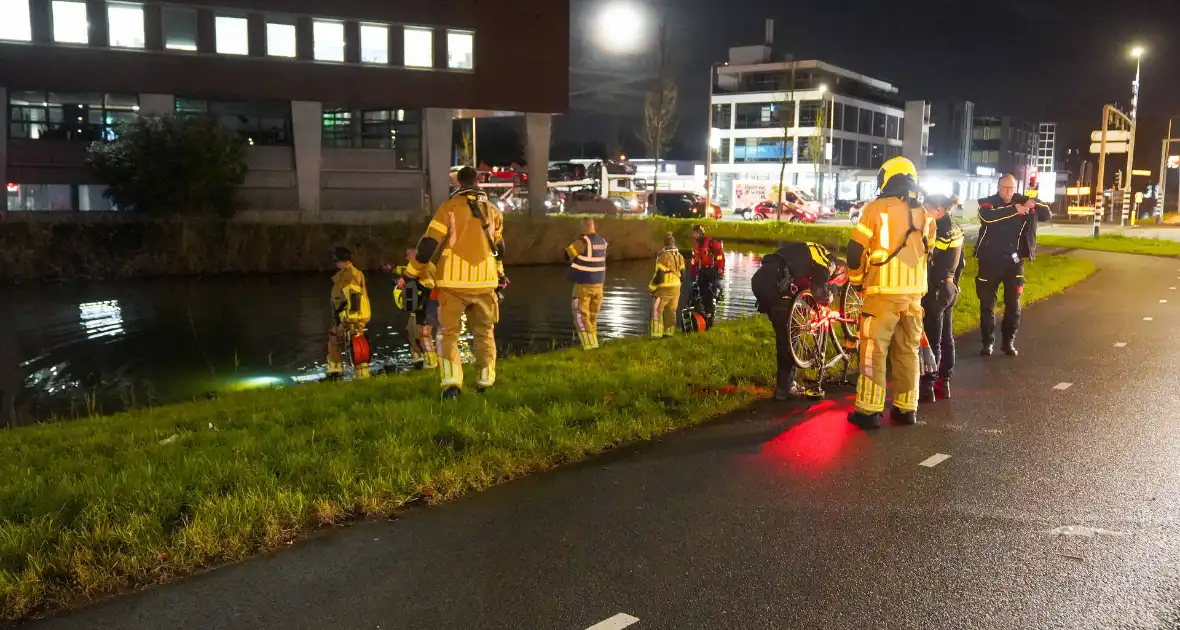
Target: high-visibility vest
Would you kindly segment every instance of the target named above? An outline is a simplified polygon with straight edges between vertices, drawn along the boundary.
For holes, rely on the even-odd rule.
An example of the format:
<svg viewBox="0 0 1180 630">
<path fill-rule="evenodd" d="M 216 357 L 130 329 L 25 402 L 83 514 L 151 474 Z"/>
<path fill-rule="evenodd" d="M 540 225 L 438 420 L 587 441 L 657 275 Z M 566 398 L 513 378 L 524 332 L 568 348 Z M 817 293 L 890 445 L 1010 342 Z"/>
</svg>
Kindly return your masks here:
<svg viewBox="0 0 1180 630">
<path fill-rule="evenodd" d="M 863 246 L 867 254 L 865 261 L 850 261 L 850 282 L 863 286 L 867 295 L 924 295 L 927 290 L 928 259 L 930 243 L 934 243 L 935 229 L 934 218 L 928 217 L 923 207 L 913 208 L 904 200 L 891 197 L 877 199 L 864 208 L 860 221 L 855 227 L 852 239 Z"/>
<path fill-rule="evenodd" d="M 601 235 L 595 234 L 582 234 L 583 251 L 578 253 L 577 242 L 570 245 L 569 250 L 573 255 L 570 264 L 570 280 L 578 284 L 600 284 L 605 283 L 606 259 L 608 243 Z"/>
</svg>

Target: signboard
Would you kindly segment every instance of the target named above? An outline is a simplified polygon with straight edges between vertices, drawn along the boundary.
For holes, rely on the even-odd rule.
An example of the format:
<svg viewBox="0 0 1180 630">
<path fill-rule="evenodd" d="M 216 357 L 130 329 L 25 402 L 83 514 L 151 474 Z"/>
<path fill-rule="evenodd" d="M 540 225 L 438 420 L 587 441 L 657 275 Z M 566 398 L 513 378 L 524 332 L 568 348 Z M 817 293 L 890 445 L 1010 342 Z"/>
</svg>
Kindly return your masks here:
<svg viewBox="0 0 1180 630">
<path fill-rule="evenodd" d="M 733 207 L 738 209 L 747 208 L 752 208 L 758 204 L 771 198 L 772 188 L 777 193 L 777 182 L 763 181 L 735 181 L 733 185 Z"/>
<path fill-rule="evenodd" d="M 1120 130 L 1108 130 L 1106 133 L 1106 140 L 1108 144 L 1112 142 L 1129 142 L 1130 138 L 1130 131 Z M 1091 141 L 1099 144 L 1102 140 L 1102 131 L 1094 131 L 1091 135 Z"/>
<path fill-rule="evenodd" d="M 1086 196 L 1091 194 L 1091 187 L 1068 187 L 1066 190 L 1066 194 L 1069 196 Z"/>
<path fill-rule="evenodd" d="M 1141 192 L 1136 192 L 1135 195 L 1135 203 L 1138 204 L 1142 204 L 1144 199 L 1144 194 Z"/>
<path fill-rule="evenodd" d="M 990 177 L 995 176 L 996 172 L 996 168 L 992 167 L 977 166 L 975 169 L 976 175 L 984 177 Z"/>
<path fill-rule="evenodd" d="M 1152 175 L 1152 171 L 1143 169 L 1137 169 L 1132 171 L 1132 176 L 1138 176 L 1149 177 Z"/>
<path fill-rule="evenodd" d="M 1167 162 L 1167 168 L 1172 169 L 1180 168 L 1180 155 L 1176 155 L 1174 156 L 1169 156 Z"/>
<path fill-rule="evenodd" d="M 1127 142 L 1115 142 L 1113 143 L 1108 141 L 1106 148 L 1106 153 L 1126 153 L 1128 148 Z M 1094 153 L 1096 154 L 1101 152 L 1101 143 L 1092 143 L 1090 146 L 1090 153 Z"/>
</svg>

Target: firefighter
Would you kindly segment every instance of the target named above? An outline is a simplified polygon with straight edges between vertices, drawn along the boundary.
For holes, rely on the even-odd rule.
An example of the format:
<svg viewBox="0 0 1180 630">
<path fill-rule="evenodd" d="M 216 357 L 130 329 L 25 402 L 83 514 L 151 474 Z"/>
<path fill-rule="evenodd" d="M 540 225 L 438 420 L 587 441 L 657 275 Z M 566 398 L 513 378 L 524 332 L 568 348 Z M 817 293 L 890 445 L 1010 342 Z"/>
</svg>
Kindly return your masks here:
<svg viewBox="0 0 1180 630">
<path fill-rule="evenodd" d="M 574 285 L 572 299 L 572 312 L 581 345 L 584 351 L 599 348 L 597 333 L 597 318 L 603 302 L 603 286 L 605 281 L 608 241 L 596 233 L 595 223 L 592 218 L 584 218 L 582 222 L 583 233 L 565 249 L 565 254 L 570 263 L 570 278 Z"/>
<path fill-rule="evenodd" d="M 929 214 L 935 218 L 936 232 L 933 252 L 930 258 L 927 293 L 922 302 L 924 313 L 924 329 L 937 370 L 922 374 L 920 397 L 921 403 L 933 403 L 937 398 L 951 398 L 950 382 L 955 363 L 955 344 L 953 330 L 953 310 L 960 292 L 960 280 L 964 267 L 963 245 L 964 241 L 963 231 L 952 221 L 950 213 L 958 204 L 958 199 L 937 195 L 926 198 L 925 205 Z"/>
<path fill-rule="evenodd" d="M 684 258 L 677 247 L 674 234 L 670 232 L 664 236 L 664 247 L 657 256 L 655 272 L 648 289 L 653 294 L 653 304 L 651 316 L 650 334 L 653 339 L 672 337 L 676 329 L 677 308 L 680 300 L 681 280 L 685 265 Z"/>
<path fill-rule="evenodd" d="M 858 381 L 855 408 L 849 415 L 849 421 L 865 430 L 879 427 L 886 399 L 886 361 L 891 361 L 894 398 L 891 417 L 900 424 L 916 424 L 923 320 L 921 301 L 927 289 L 927 264 L 935 233 L 934 218 L 929 218 L 921 202 L 916 169 L 907 158 L 895 157 L 884 163 L 877 176 L 879 196 L 864 208 L 847 248 L 851 284 L 865 293 L 859 336 L 861 373 Z"/>
<path fill-rule="evenodd" d="M 826 306 L 832 302 L 831 285 L 844 285 L 848 278 L 848 269 L 844 261 L 832 256 L 824 245 L 808 242 L 789 242 L 775 252 L 763 257 L 761 266 L 752 276 L 751 287 L 758 304 L 758 310 L 768 316 L 775 332 L 777 367 L 777 378 L 774 398 L 779 401 L 786 400 L 793 395 L 822 396 L 818 389 L 800 388 L 795 382 L 796 365 L 790 350 L 790 302 L 794 295 L 793 290 L 810 290 L 819 304 Z"/>
<path fill-rule="evenodd" d="M 695 225 L 693 229 L 693 252 L 689 270 L 694 282 L 693 290 L 708 328 L 712 327 L 715 315 L 715 303 L 721 291 L 721 282 L 724 277 L 725 269 L 724 245 L 721 241 L 707 236 L 702 225 Z"/>
<path fill-rule="evenodd" d="M 345 247 L 337 247 L 334 252 L 335 265 L 338 272 L 332 277 L 331 302 L 334 322 L 329 332 L 327 366 L 328 380 L 339 380 L 343 375 L 343 344 L 352 344 L 355 377 L 359 379 L 369 377 L 369 347 L 364 335 L 365 327 L 371 317 L 371 313 L 365 278 L 362 272 L 353 265 L 351 251 Z"/>
<path fill-rule="evenodd" d="M 420 278 L 440 247 L 435 272 L 435 285 L 437 289 L 440 344 L 438 348 L 440 373 L 444 399 L 454 399 L 460 396 L 463 384 L 463 373 L 458 342 L 465 314 L 468 328 L 473 335 L 476 364 L 479 371 L 477 385 L 481 393 L 492 386 L 496 379 L 496 354 L 494 327 L 499 318 L 499 293 L 508 283 L 503 266 L 503 216 L 477 184 L 478 175 L 473 168 L 463 167 L 456 175 L 460 186 L 436 211 L 398 287 L 404 289 L 406 282 Z"/>
<path fill-rule="evenodd" d="M 1021 300 L 1024 284 L 1024 259 L 1033 260 L 1035 256 L 1037 223 L 1052 219 L 1049 207 L 1033 198 L 1016 194 L 1017 182 L 1013 176 L 1007 175 L 1000 180 L 997 194 L 979 200 L 979 213 L 981 224 L 975 246 L 975 254 L 979 261 L 976 288 L 980 303 L 982 343 L 981 356 L 990 356 L 993 352 L 995 340 L 995 310 L 999 285 L 1004 284 L 1005 311 L 1001 329 L 1003 353 L 1014 357 L 1018 355 L 1015 345 L 1015 339 L 1021 316 Z"/>
<path fill-rule="evenodd" d="M 438 367 L 438 358 L 435 335 L 439 327 L 438 318 L 437 290 L 434 279 L 435 269 L 434 263 L 428 262 L 421 267 L 418 279 L 404 284 L 404 288 L 395 289 L 394 296 L 398 308 L 408 313 L 407 330 L 412 361 L 416 369 L 434 369 Z M 416 257 L 416 248 L 410 248 L 406 252 L 408 262 Z M 396 272 L 399 276 L 404 275 L 406 266 L 396 268 Z"/>
</svg>

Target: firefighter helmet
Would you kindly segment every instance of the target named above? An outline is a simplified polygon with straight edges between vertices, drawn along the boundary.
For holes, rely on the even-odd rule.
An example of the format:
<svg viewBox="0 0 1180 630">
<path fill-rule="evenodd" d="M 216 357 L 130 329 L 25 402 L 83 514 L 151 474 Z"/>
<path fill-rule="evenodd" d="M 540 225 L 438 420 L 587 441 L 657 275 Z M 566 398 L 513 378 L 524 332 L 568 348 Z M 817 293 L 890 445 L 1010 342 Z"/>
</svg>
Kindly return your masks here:
<svg viewBox="0 0 1180 630">
<path fill-rule="evenodd" d="M 899 156 L 890 159 L 885 162 L 880 169 L 877 176 L 877 186 L 878 192 L 882 191 L 890 180 L 894 177 L 900 175 L 910 176 L 916 186 L 918 179 L 918 174 L 914 165 L 909 159 Z"/>
</svg>

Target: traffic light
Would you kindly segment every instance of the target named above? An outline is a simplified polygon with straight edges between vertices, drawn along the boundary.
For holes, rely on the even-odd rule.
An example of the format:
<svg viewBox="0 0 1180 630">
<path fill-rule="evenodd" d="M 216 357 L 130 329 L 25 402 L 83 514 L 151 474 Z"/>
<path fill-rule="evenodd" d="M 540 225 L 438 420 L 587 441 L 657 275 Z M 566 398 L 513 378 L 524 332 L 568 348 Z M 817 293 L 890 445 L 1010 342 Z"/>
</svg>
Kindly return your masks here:
<svg viewBox="0 0 1180 630">
<path fill-rule="evenodd" d="M 1120 170 L 1116 172 L 1116 183 L 1115 190 L 1122 190 L 1122 171 Z"/>
<path fill-rule="evenodd" d="M 1032 169 L 1030 172 L 1029 177 L 1028 190 L 1037 190 L 1037 179 L 1039 173 L 1037 169 Z"/>
</svg>

